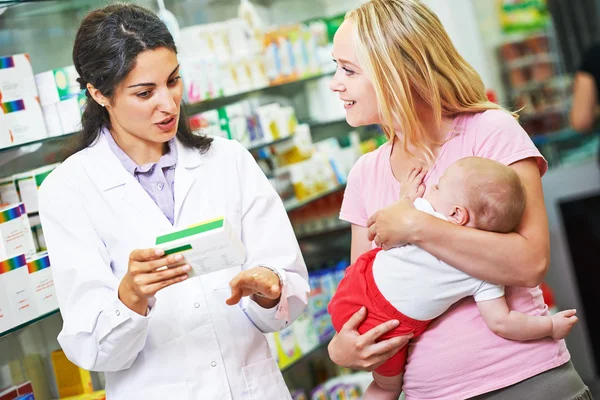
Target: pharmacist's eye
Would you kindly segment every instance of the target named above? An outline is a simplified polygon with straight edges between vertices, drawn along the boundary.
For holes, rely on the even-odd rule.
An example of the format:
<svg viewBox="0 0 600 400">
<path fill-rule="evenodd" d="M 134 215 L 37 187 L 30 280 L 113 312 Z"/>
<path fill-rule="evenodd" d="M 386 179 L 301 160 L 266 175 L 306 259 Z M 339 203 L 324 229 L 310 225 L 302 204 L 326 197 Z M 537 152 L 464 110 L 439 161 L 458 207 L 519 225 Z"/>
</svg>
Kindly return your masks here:
<svg viewBox="0 0 600 400">
<path fill-rule="evenodd" d="M 143 99 L 150 97 L 151 92 L 149 91 L 144 91 L 136 94 L 136 96 L 140 98 L 145 98 Z"/>
<path fill-rule="evenodd" d="M 178 81 L 182 78 L 179 76 L 173 78 L 168 81 L 168 85 L 172 86 L 178 83 Z"/>
</svg>

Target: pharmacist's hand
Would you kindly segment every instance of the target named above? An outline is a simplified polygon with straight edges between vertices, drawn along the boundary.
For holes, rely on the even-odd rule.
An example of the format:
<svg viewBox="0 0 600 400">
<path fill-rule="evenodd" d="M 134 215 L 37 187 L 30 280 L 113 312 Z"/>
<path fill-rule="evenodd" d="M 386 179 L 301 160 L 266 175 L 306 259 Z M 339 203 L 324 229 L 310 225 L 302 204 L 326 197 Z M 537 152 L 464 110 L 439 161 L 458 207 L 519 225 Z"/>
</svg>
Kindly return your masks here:
<svg viewBox="0 0 600 400">
<path fill-rule="evenodd" d="M 398 321 L 394 320 L 383 323 L 360 335 L 357 328 L 367 315 L 364 306 L 348 320 L 339 333 L 335 335 L 328 346 L 329 355 L 332 361 L 338 365 L 357 370 L 373 371 L 385 362 L 403 347 L 407 345 L 412 335 L 400 336 L 377 342 L 377 339 L 387 332 L 398 326 Z"/>
<path fill-rule="evenodd" d="M 413 233 L 420 222 L 423 215 L 428 215 L 420 211 L 415 208 L 410 200 L 406 198 L 402 198 L 393 204 L 374 213 L 367 221 L 368 233 L 368 239 L 375 242 L 376 246 L 383 248 L 385 250 L 407 244 L 412 242 L 411 234 Z"/>
<path fill-rule="evenodd" d="M 118 291 L 119 298 L 127 307 L 141 315 L 146 315 L 148 304 L 148 299 L 152 297 L 160 290 L 164 288 L 187 279 L 190 266 L 186 264 L 182 265 L 183 257 L 181 254 L 173 254 L 165 257 L 162 249 L 139 249 L 131 252 L 129 259 L 128 270 L 120 283 Z"/>
<path fill-rule="evenodd" d="M 268 268 L 262 267 L 254 267 L 239 273 L 230 281 L 231 293 L 231 297 L 225 301 L 229 305 L 233 305 L 238 304 L 242 297 L 251 296 L 254 301 L 264 308 L 271 308 L 278 304 L 281 293 L 281 283 L 278 275 Z"/>
<path fill-rule="evenodd" d="M 425 185 L 423 184 L 423 180 L 427 172 L 421 167 L 410 169 L 403 180 L 400 192 L 400 198 L 408 198 L 412 203 L 418 198 L 422 197 L 425 191 Z"/>
<path fill-rule="evenodd" d="M 578 318 L 575 316 L 576 310 L 574 309 L 559 312 L 551 316 L 552 324 L 552 338 L 556 340 L 564 339 L 570 332 L 575 324 L 578 322 Z"/>
</svg>

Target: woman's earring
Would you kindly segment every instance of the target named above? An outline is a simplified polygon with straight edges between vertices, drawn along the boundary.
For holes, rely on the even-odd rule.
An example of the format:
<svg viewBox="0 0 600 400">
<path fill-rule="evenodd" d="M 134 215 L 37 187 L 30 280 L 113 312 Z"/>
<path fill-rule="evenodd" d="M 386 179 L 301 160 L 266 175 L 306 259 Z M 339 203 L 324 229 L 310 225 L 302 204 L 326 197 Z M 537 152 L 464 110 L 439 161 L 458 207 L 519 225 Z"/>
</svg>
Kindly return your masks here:
<svg viewBox="0 0 600 400">
<path fill-rule="evenodd" d="M 105 105 L 104 102 L 103 104 L 102 102 L 101 105 L 104 109 Z"/>
</svg>

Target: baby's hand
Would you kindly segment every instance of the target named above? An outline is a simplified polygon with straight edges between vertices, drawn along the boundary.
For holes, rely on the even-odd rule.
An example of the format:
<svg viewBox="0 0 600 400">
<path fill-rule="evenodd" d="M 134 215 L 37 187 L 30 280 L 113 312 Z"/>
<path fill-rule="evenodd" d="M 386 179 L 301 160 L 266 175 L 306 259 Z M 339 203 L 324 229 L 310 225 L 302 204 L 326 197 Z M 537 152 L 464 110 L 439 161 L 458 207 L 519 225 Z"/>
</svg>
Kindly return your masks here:
<svg viewBox="0 0 600 400">
<path fill-rule="evenodd" d="M 423 179 L 427 172 L 421 167 L 410 169 L 402 183 L 400 193 L 400 198 L 405 197 L 409 198 L 411 202 L 414 202 L 416 198 L 422 197 L 425 191 L 425 185 L 423 185 Z"/>
<path fill-rule="evenodd" d="M 572 309 L 573 310 L 567 310 L 557 313 L 551 317 L 553 326 L 552 329 L 552 338 L 556 340 L 562 339 L 566 337 L 570 332 L 574 325 L 578 322 L 578 318 L 575 316 L 576 310 Z"/>
</svg>

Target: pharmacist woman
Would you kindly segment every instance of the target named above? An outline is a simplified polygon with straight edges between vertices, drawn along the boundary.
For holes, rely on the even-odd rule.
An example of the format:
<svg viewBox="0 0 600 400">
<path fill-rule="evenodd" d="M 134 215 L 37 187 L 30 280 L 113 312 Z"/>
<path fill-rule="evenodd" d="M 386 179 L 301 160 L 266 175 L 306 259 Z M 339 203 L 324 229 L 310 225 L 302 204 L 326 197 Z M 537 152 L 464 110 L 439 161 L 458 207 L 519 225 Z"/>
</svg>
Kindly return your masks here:
<svg viewBox="0 0 600 400">
<path fill-rule="evenodd" d="M 151 12 L 135 5 L 112 5 L 89 13 L 82 22 L 75 39 L 73 59 L 82 87 L 87 89 L 87 104 L 82 119 L 83 130 L 79 150 L 64 162 L 46 180 L 40 190 L 40 212 L 52 265 L 61 312 L 64 322 L 58 340 L 69 359 L 84 369 L 105 372 L 108 399 L 189 399 L 278 400 L 291 398 L 263 333 L 280 330 L 294 321 L 306 306 L 308 287 L 306 267 L 282 202 L 250 154 L 238 142 L 192 135 L 181 107 L 183 89 L 174 41 L 163 23 Z M 151 247 L 160 234 L 224 215 L 247 249 L 244 265 L 190 278 L 188 265 L 160 268 L 180 264 L 182 259 Z"/>
</svg>

